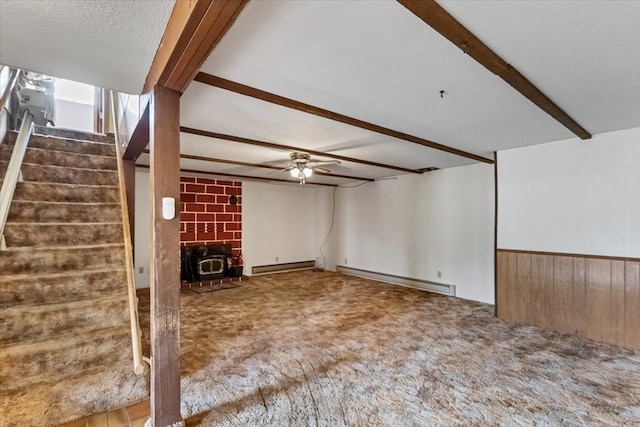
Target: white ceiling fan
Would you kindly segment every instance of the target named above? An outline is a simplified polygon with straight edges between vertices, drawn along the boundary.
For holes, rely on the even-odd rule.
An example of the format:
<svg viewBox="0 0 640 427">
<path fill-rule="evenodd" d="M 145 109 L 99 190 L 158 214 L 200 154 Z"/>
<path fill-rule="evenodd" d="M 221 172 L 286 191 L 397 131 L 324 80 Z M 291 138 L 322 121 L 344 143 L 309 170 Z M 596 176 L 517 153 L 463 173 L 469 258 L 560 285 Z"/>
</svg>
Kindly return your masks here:
<svg viewBox="0 0 640 427">
<path fill-rule="evenodd" d="M 284 171 L 289 171 L 292 177 L 298 179 L 301 185 L 305 183 L 307 178 L 308 178 L 315 172 L 323 174 L 328 174 L 332 171 L 321 167 L 327 165 L 340 164 L 339 160 L 320 161 L 311 159 L 309 154 L 298 152 L 294 152 L 290 154 L 290 161 L 287 167 L 281 170 Z"/>
</svg>

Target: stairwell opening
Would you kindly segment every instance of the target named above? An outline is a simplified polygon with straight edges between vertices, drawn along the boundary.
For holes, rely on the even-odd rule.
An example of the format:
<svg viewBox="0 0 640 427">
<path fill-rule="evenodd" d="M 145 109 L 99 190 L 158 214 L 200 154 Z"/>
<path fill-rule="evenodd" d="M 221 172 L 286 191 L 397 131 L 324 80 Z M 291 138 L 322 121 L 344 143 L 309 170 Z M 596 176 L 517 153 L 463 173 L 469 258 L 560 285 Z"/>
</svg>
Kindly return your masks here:
<svg viewBox="0 0 640 427">
<path fill-rule="evenodd" d="M 53 77 L 28 71 L 19 71 L 17 82 L 6 108 L 9 114 L 9 129 L 18 130 L 24 109 L 28 109 L 34 117 L 34 123 L 39 126 L 59 128 L 90 133 L 112 133 L 111 124 L 108 91 L 87 84 L 65 79 Z M 119 124 L 127 132 L 132 131 L 128 127 L 135 126 L 140 117 L 139 106 L 139 95 L 119 94 L 117 102 L 120 113 Z"/>
<path fill-rule="evenodd" d="M 56 119 L 55 123 L 56 127 L 78 130 L 86 132 L 94 132 L 94 123 L 95 87 L 85 84 L 63 79 L 55 79 L 55 101 Z"/>
<path fill-rule="evenodd" d="M 51 87 L 57 96 L 45 98 L 42 93 L 30 92 L 28 100 L 43 120 L 33 128 L 21 160 L 14 162 L 20 166 L 21 178 L 16 184 L 3 233 L 7 248 L 0 255 L 0 322 L 5 331 L 0 338 L 0 372 L 2 385 L 0 392 L 0 425 L 58 425 L 76 418 L 131 404 L 148 396 L 149 384 L 145 375 L 135 375 L 132 363 L 132 329 L 128 306 L 133 299 L 129 297 L 127 268 L 130 264 L 125 251 L 122 201 L 115 138 L 113 134 L 94 133 L 92 95 L 84 84 L 84 97 L 76 92 L 79 84 L 71 83 L 77 94 Z M 4 178 L 19 134 L 7 126 L 6 136 L 0 145 L 0 179 Z M 85 113 L 81 121 L 65 122 L 64 102 L 84 105 Z M 37 105 L 49 106 L 64 105 L 54 116 Z M 3 110 L 8 123 L 19 110 L 8 108 Z M 20 101 L 15 93 L 12 101 Z"/>
</svg>

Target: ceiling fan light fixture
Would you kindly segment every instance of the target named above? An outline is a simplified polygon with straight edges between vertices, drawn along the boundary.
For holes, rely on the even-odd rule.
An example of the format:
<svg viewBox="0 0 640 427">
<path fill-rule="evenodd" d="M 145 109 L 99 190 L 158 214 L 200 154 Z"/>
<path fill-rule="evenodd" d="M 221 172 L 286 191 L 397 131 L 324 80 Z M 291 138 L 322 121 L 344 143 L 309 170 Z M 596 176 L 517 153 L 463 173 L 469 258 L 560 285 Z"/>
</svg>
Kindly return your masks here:
<svg viewBox="0 0 640 427">
<path fill-rule="evenodd" d="M 302 180 L 311 176 L 313 172 L 313 169 L 307 166 L 306 166 L 301 165 L 296 168 L 291 169 L 290 172 L 291 176 L 294 178 Z"/>
<path fill-rule="evenodd" d="M 291 176 L 292 177 L 299 180 L 300 184 L 305 184 L 307 179 L 313 175 L 314 170 L 322 174 L 327 174 L 331 172 L 327 169 L 321 168 L 320 166 L 336 164 L 341 162 L 337 160 L 321 161 L 311 159 L 309 154 L 297 152 L 290 153 L 290 161 L 288 165 L 284 170 L 288 170 Z"/>
</svg>

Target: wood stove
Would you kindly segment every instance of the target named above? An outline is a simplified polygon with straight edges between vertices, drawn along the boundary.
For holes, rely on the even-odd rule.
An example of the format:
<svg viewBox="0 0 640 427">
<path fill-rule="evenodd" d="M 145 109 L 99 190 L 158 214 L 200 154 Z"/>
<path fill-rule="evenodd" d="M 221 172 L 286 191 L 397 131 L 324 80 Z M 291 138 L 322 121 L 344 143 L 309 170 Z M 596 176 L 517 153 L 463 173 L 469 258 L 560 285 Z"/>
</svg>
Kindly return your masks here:
<svg viewBox="0 0 640 427">
<path fill-rule="evenodd" d="M 228 259 L 226 255 L 213 255 L 211 256 L 201 257 L 197 258 L 197 271 L 201 279 L 206 279 L 206 280 L 224 277 L 228 264 Z"/>
<path fill-rule="evenodd" d="M 196 245 L 186 246 L 181 248 L 181 281 L 190 283 L 193 282 L 213 280 L 223 278 L 229 275 L 230 260 L 232 256 L 231 244 L 211 244 L 209 245 Z"/>
</svg>

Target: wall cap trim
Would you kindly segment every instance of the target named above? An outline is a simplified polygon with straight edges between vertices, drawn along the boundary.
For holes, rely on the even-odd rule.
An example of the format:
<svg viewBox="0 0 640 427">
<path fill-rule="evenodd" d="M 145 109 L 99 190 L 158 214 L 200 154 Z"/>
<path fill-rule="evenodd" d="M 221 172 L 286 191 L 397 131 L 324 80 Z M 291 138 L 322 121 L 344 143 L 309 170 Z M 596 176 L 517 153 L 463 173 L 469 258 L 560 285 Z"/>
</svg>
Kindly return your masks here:
<svg viewBox="0 0 640 427">
<path fill-rule="evenodd" d="M 629 257 L 611 256 L 603 255 L 581 254 L 570 253 L 552 252 L 540 251 L 522 250 L 512 249 L 498 248 L 496 252 L 505 252 L 518 253 L 540 255 L 560 256 L 571 257 L 598 259 L 614 260 L 619 261 L 623 261 L 640 262 L 640 258 Z"/>
</svg>

